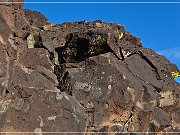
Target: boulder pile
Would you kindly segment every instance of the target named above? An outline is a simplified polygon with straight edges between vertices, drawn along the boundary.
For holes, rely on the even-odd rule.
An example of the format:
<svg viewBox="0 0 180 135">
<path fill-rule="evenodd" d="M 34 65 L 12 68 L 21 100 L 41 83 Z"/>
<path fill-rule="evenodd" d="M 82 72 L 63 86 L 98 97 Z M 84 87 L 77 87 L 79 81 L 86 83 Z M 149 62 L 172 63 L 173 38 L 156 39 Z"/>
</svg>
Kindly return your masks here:
<svg viewBox="0 0 180 135">
<path fill-rule="evenodd" d="M 5 3 L 0 5 L 0 132 L 6 135 L 6 132 L 27 132 L 41 135 L 45 132 L 58 132 L 87 135 L 94 134 L 100 135 L 105 133 L 111 135 L 116 135 L 122 132 L 142 132 L 146 133 L 155 132 L 180 132 L 180 85 L 171 77 L 171 72 L 179 71 L 176 65 L 173 64 L 163 56 L 159 55 L 154 51 L 150 49 L 142 47 L 141 40 L 130 33 L 126 31 L 124 27 L 115 23 L 107 23 L 99 20 L 92 22 L 83 21 L 81 22 L 67 22 L 62 24 L 52 25 L 43 15 L 38 12 L 22 9 L 22 4 Z M 15 2 L 18 0 L 1 0 L 5 2 Z"/>
</svg>

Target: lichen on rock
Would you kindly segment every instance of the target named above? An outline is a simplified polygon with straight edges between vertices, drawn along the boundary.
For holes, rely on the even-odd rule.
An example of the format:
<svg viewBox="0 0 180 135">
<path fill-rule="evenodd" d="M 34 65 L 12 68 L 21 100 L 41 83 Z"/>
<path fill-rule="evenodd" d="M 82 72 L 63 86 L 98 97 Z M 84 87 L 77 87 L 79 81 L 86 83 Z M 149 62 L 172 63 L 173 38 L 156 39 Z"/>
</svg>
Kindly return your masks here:
<svg viewBox="0 0 180 135">
<path fill-rule="evenodd" d="M 34 48 L 35 42 L 35 40 L 33 34 L 31 33 L 27 38 L 28 49 L 29 48 Z"/>
</svg>

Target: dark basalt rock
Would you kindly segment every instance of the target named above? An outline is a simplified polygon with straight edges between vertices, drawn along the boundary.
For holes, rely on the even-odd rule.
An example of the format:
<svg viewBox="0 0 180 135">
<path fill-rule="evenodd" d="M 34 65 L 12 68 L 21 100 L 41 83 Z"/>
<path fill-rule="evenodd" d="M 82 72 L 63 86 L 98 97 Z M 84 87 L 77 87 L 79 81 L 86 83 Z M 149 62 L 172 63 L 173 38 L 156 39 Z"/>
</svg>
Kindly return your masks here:
<svg viewBox="0 0 180 135">
<path fill-rule="evenodd" d="M 49 58 L 50 55 L 47 50 L 46 50 L 42 48 L 29 48 L 27 49 L 23 52 L 19 56 L 17 60 L 17 62 L 18 64 L 23 66 L 24 67 L 32 69 L 35 69 L 37 65 L 43 66 L 44 67 L 50 70 L 53 70 L 53 66 Z"/>
<path fill-rule="evenodd" d="M 41 13 L 34 11 L 28 10 L 24 10 L 24 13 L 26 18 L 30 23 L 30 25 L 35 26 L 38 28 L 43 28 L 43 26 L 48 25 L 50 25 L 50 23 Z"/>
<path fill-rule="evenodd" d="M 180 124 L 180 104 L 179 100 L 180 94 L 180 85 L 172 79 L 171 72 L 175 71 L 179 71 L 178 67 L 170 62 L 166 58 L 147 48 L 143 48 L 141 40 L 125 30 L 123 26 L 112 23 L 107 23 L 99 20 L 92 22 L 68 22 L 61 24 L 53 25 L 42 15 L 38 12 L 27 10 L 22 10 L 22 4 L 8 3 L 10 4 L 0 4 L 0 39 L 0 132 L 31 132 L 35 134 L 43 134 L 43 132 L 62 132 L 62 134 L 67 134 L 64 132 L 71 132 L 88 135 L 95 134 L 99 135 L 104 134 L 110 135 L 111 134 L 139 134 L 131 132 L 179 132 Z M 119 38 L 120 33 L 123 33 L 123 37 Z M 14 2 L 17 0 L 9 0 L 9 2 Z"/>
</svg>

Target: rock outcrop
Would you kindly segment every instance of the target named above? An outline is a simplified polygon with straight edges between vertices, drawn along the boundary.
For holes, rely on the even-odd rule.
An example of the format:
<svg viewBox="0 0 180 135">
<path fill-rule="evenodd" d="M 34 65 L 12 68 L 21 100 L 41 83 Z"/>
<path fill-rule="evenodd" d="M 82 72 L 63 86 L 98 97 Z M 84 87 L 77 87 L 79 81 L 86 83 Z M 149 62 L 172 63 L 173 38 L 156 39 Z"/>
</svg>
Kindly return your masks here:
<svg viewBox="0 0 180 135">
<path fill-rule="evenodd" d="M 44 16 L 37 12 L 29 10 L 23 10 L 21 4 L 10 4 L 0 4 L 0 132 L 30 132 L 34 132 L 34 134 L 43 134 L 43 132 L 68 132 L 87 135 L 92 134 L 117 134 L 121 132 L 180 132 L 180 85 L 172 79 L 171 72 L 180 70 L 173 64 L 164 57 L 150 49 L 142 47 L 141 40 L 137 38 L 125 30 L 123 26 L 113 23 L 107 23 L 99 20 L 92 22 L 75 22 L 52 25 Z M 7 0 L 10 2 L 15 2 L 15 0 Z"/>
</svg>

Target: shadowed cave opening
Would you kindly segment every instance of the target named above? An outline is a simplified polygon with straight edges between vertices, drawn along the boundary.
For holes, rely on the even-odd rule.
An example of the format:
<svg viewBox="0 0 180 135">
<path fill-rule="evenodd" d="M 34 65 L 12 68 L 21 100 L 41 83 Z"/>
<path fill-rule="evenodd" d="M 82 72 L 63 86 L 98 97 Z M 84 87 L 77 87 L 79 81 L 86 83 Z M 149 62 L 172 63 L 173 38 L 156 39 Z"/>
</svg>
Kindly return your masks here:
<svg viewBox="0 0 180 135">
<path fill-rule="evenodd" d="M 59 63 L 77 63 L 83 61 L 84 61 L 88 58 L 94 56 L 98 56 L 96 55 L 103 54 L 109 52 L 113 52 L 106 42 L 102 42 L 101 44 L 91 44 L 89 40 L 90 39 L 75 37 L 76 38 L 71 37 L 70 41 L 66 43 L 65 47 L 62 47 L 64 48 L 58 50 L 58 55 Z"/>
</svg>

